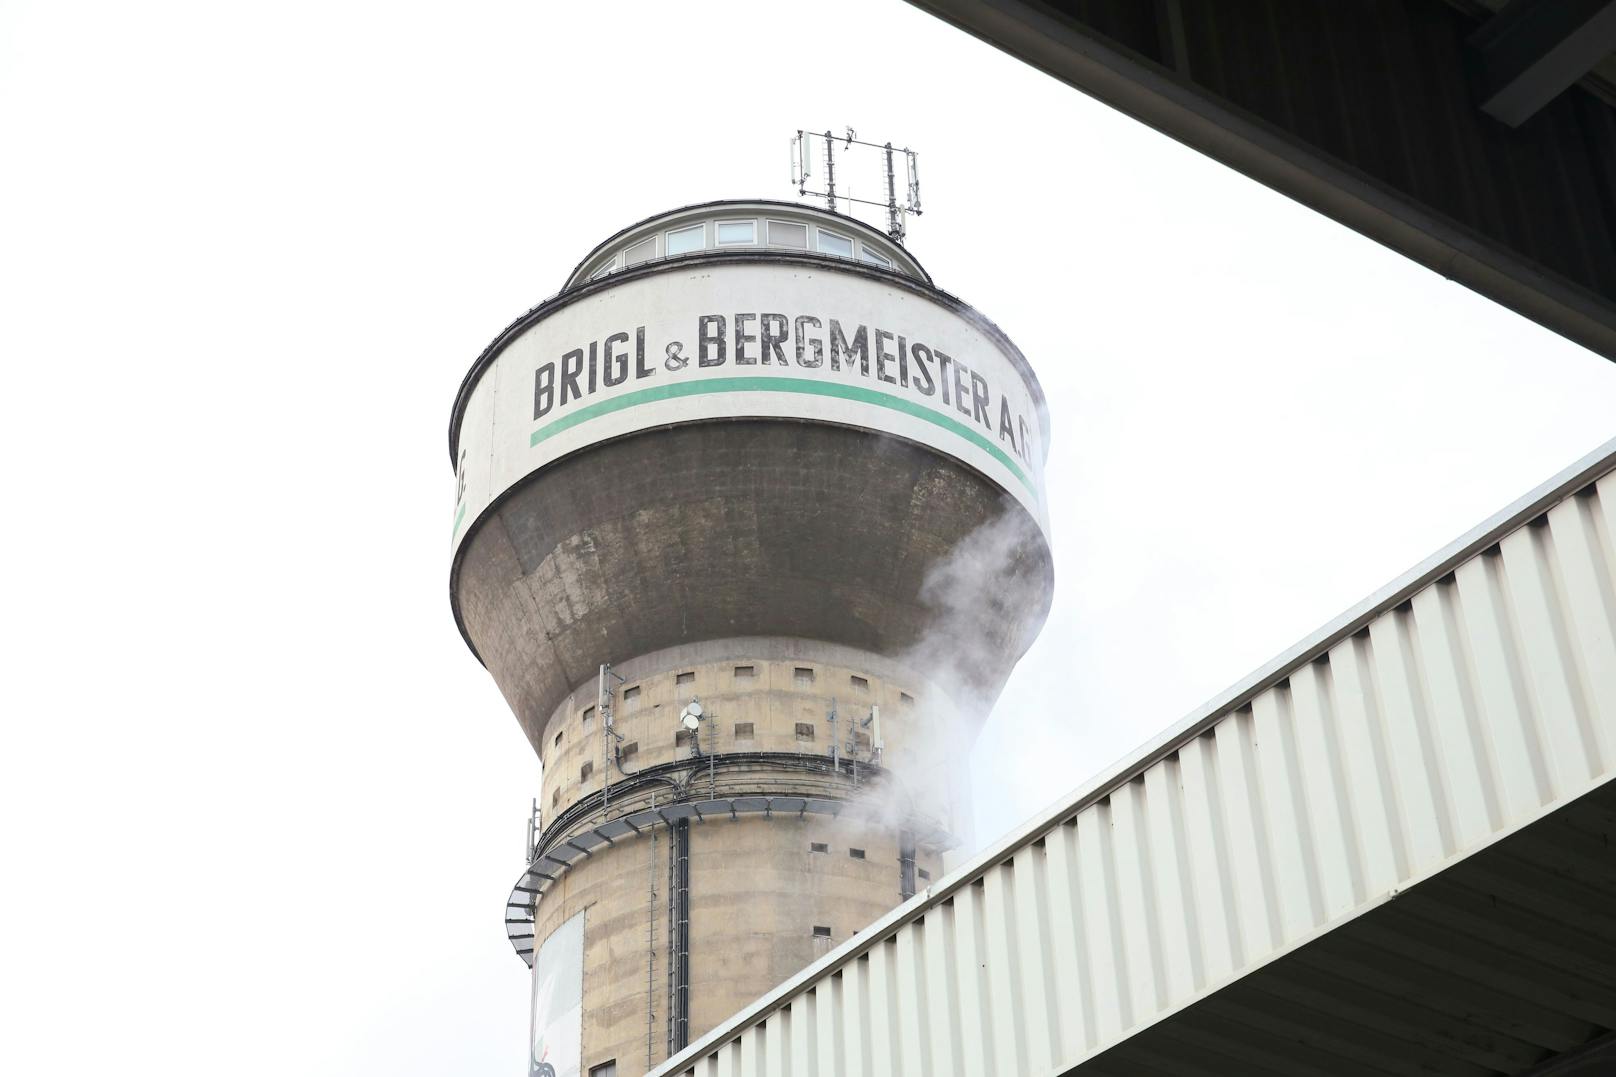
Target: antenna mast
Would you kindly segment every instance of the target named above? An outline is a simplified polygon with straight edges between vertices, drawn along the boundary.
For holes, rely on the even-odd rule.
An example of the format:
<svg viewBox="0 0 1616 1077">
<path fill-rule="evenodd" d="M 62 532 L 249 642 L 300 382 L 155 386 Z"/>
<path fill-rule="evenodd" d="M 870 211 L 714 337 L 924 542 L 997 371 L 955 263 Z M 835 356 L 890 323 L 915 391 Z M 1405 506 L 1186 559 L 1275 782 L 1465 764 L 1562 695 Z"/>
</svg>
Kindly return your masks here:
<svg viewBox="0 0 1616 1077">
<path fill-rule="evenodd" d="M 854 130 L 849 126 L 841 137 L 828 130 L 818 133 L 798 129 L 792 141 L 792 181 L 798 188 L 799 196 L 824 197 L 828 210 L 838 213 L 838 202 L 855 203 L 887 209 L 889 237 L 901 244 L 907 234 L 906 219 L 907 214 L 921 215 L 917 154 L 909 148 L 896 148 L 889 142 L 879 144 L 858 139 Z M 837 194 L 835 179 L 835 144 L 840 141 L 844 152 L 849 152 L 855 146 L 872 148 L 883 152 L 885 160 L 887 199 L 885 203 Z M 825 187 L 823 191 L 809 190 L 808 183 L 816 156 L 811 144 L 822 140 L 824 145 Z M 902 202 L 898 199 L 895 157 L 900 154 L 904 157 L 906 175 L 905 196 Z"/>
</svg>

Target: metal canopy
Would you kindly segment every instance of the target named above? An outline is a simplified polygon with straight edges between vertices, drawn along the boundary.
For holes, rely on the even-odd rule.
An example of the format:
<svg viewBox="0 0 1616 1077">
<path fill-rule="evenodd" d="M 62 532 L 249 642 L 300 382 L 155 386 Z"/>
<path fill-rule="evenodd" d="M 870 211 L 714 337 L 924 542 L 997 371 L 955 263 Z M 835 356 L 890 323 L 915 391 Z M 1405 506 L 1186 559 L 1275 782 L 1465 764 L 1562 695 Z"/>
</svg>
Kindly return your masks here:
<svg viewBox="0 0 1616 1077">
<path fill-rule="evenodd" d="M 918 6 L 1082 91 L 1610 359 L 1616 359 L 1616 56 L 1616 4 L 1600 0 L 1397 0 L 1228 0 L 1216 4 L 1170 0 L 910 0 Z"/>
<path fill-rule="evenodd" d="M 1616 1074 L 1616 914 L 1616 784 L 1608 783 L 1570 805 L 1160 1022 L 1066 1073 L 1094 1077 L 1148 1073 L 1198 1077 L 1340 1077 L 1370 1075 Z M 1547 1058 L 1555 1067 L 1535 1068 Z"/>
<path fill-rule="evenodd" d="M 737 1077 L 821 1072 L 1219 1077 L 1343 1077 L 1347 1074 L 1584 1077 L 1616 1071 L 1616 442 L 1611 442 L 1220 695 L 1172 729 L 740 1013 L 654 1072 L 661 1077 L 725 1072 Z"/>
</svg>

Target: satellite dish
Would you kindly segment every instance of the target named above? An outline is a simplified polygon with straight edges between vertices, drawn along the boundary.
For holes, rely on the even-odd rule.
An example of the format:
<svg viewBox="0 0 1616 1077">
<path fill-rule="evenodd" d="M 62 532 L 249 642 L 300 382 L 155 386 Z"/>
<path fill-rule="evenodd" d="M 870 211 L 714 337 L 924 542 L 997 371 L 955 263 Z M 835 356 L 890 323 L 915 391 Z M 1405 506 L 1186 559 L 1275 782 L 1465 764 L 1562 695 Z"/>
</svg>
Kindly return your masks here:
<svg viewBox="0 0 1616 1077">
<path fill-rule="evenodd" d="M 699 718 L 704 714 L 703 709 L 698 701 L 693 700 L 685 707 L 685 713 L 695 716 Z"/>
<path fill-rule="evenodd" d="M 696 730 L 699 727 L 700 719 L 697 715 L 686 712 L 682 717 L 681 721 L 685 728 L 692 731 Z"/>
</svg>

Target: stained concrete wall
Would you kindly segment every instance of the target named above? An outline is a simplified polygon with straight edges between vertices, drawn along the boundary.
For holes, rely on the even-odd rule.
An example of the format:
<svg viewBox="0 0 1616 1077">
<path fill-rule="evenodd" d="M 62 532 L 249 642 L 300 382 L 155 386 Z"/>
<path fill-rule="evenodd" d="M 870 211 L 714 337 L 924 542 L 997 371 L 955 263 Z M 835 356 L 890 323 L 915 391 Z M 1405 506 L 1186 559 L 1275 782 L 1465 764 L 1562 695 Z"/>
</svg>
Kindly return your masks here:
<svg viewBox="0 0 1616 1077">
<path fill-rule="evenodd" d="M 692 1040 L 854 934 L 900 901 L 897 835 L 859 823 L 813 816 L 692 824 L 690 839 L 690 1035 Z M 630 841 L 567 872 L 540 904 L 535 929 L 541 939 L 580 910 L 585 912 L 583 1057 L 585 1069 L 615 1058 L 621 1073 L 640 1073 L 667 1057 L 668 983 L 668 834 Z M 940 857 L 922 853 L 917 868 L 940 876 Z M 829 927 L 829 937 L 814 937 L 815 926 Z M 827 845 L 827 852 L 812 852 L 814 842 Z M 850 849 L 864 850 L 862 860 L 849 855 Z"/>
<path fill-rule="evenodd" d="M 842 646 L 793 639 L 741 638 L 677 647 L 623 663 L 624 682 L 614 682 L 614 726 L 626 742 L 638 745 L 625 771 L 690 760 L 683 793 L 613 771 L 618 798 L 603 814 L 616 815 L 658 801 L 766 793 L 811 795 L 847 801 L 843 817 L 781 815 L 691 824 L 689 1036 L 694 1037 L 846 939 L 901 900 L 900 833 L 918 820 L 947 825 L 929 814 L 964 804 L 962 755 L 941 748 L 966 742 L 965 723 L 935 685 L 890 660 Z M 598 851 L 558 877 L 535 908 L 536 945 L 578 912 L 585 911 L 584 1069 L 615 1059 L 621 1073 L 641 1072 L 666 1057 L 669 1032 L 669 831 L 661 829 Z M 545 724 L 543 803 L 554 806 L 544 843 L 558 842 L 603 818 L 599 810 L 562 817 L 580 798 L 600 791 L 603 737 L 594 685 L 571 694 Z M 872 743 L 853 752 L 865 768 L 856 781 L 848 767 L 831 770 L 828 711 L 838 709 L 837 738 L 846 749 L 848 718 L 861 719 L 879 705 L 885 752 L 877 767 Z M 709 771 L 677 737 L 680 708 L 698 696 L 706 712 L 701 745 L 722 764 Z M 914 852 L 917 887 L 942 873 L 942 847 L 924 844 Z M 766 760 L 748 761 L 758 752 L 788 753 L 820 767 L 806 772 Z M 815 729 L 812 741 L 798 737 L 799 722 Z M 751 737 L 736 737 L 736 723 L 751 723 Z"/>
<path fill-rule="evenodd" d="M 808 422 L 737 420 L 684 426 L 600 444 L 546 468 L 482 517 L 460 548 L 450 587 L 462 625 L 537 750 L 544 751 L 543 728 L 562 699 L 593 681 L 598 666 L 682 644 L 747 635 L 792 637 L 841 644 L 895 659 L 923 644 L 937 612 L 922 594 L 927 576 L 978 528 L 995 523 L 1018 536 L 995 571 L 994 601 L 983 604 L 972 646 L 936 656 L 975 694 L 991 699 L 1041 626 L 1049 605 L 1053 574 L 1048 547 L 1027 511 L 989 480 L 925 448 L 871 432 Z"/>
<path fill-rule="evenodd" d="M 812 757 L 830 757 L 834 732 L 841 758 L 875 763 L 873 722 L 849 742 L 849 722 L 862 723 L 878 706 L 884 747 L 881 763 L 902 776 L 941 825 L 955 830 L 964 825 L 960 809 L 969 801 L 962 768 L 971 732 L 944 692 L 913 671 L 856 649 L 809 640 L 752 638 L 712 641 L 670 649 L 613 667 L 625 680 L 615 683 L 614 721 L 621 749 L 634 749 L 621 763 L 625 772 L 694 757 L 695 752 L 677 719 L 684 704 L 698 698 L 705 712 L 699 739 L 703 753 L 776 752 Z M 543 816 L 552 820 L 586 795 L 601 792 L 604 776 L 621 785 L 626 776 L 615 769 L 601 727 L 595 679 L 575 691 L 552 713 L 542 732 Z M 828 718 L 833 708 L 839 716 L 834 728 Z M 807 737 L 798 725 L 811 727 Z"/>
</svg>

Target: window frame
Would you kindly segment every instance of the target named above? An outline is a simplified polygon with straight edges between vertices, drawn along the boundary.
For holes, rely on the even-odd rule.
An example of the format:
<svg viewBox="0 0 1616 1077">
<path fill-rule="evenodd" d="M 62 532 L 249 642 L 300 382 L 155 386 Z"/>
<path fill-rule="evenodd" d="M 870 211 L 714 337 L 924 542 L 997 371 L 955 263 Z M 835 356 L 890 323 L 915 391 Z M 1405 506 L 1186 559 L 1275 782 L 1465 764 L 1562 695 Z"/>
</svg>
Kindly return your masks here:
<svg viewBox="0 0 1616 1077">
<path fill-rule="evenodd" d="M 725 219 L 714 219 L 714 248 L 750 246 L 758 246 L 758 218 L 735 218 Z M 720 229 L 727 224 L 749 224 L 751 228 L 751 238 L 745 241 L 726 241 L 721 238 Z"/>
<path fill-rule="evenodd" d="M 624 247 L 622 251 L 623 268 L 629 268 L 635 265 L 639 265 L 658 260 L 660 256 L 660 235 L 653 234 Z M 629 253 L 647 244 L 651 245 L 651 255 L 633 262 L 629 261 Z"/>
<path fill-rule="evenodd" d="M 858 248 L 854 238 L 816 225 L 814 229 L 815 235 L 815 252 L 835 257 L 841 257 L 856 261 Z M 827 235 L 846 242 L 848 247 L 846 255 L 839 252 L 826 251 L 822 245 L 822 239 Z"/>
<path fill-rule="evenodd" d="M 690 224 L 667 230 L 661 234 L 661 249 L 665 258 L 676 257 L 700 252 L 708 249 L 705 220 L 694 224 Z M 694 249 L 675 252 L 670 251 L 669 239 L 673 236 L 693 232 L 700 233 L 700 243 Z"/>
<path fill-rule="evenodd" d="M 887 256 L 879 251 L 873 249 L 860 240 L 857 246 L 857 260 L 884 269 L 894 269 L 894 262 Z"/>
<path fill-rule="evenodd" d="M 814 248 L 810 246 L 811 232 L 810 226 L 806 222 L 769 218 L 764 218 L 765 224 L 763 245 L 768 248 L 774 248 L 788 250 L 812 251 Z M 793 228 L 801 228 L 803 232 L 803 242 L 801 246 L 774 242 L 769 236 L 768 225 L 778 224 Z"/>
</svg>

